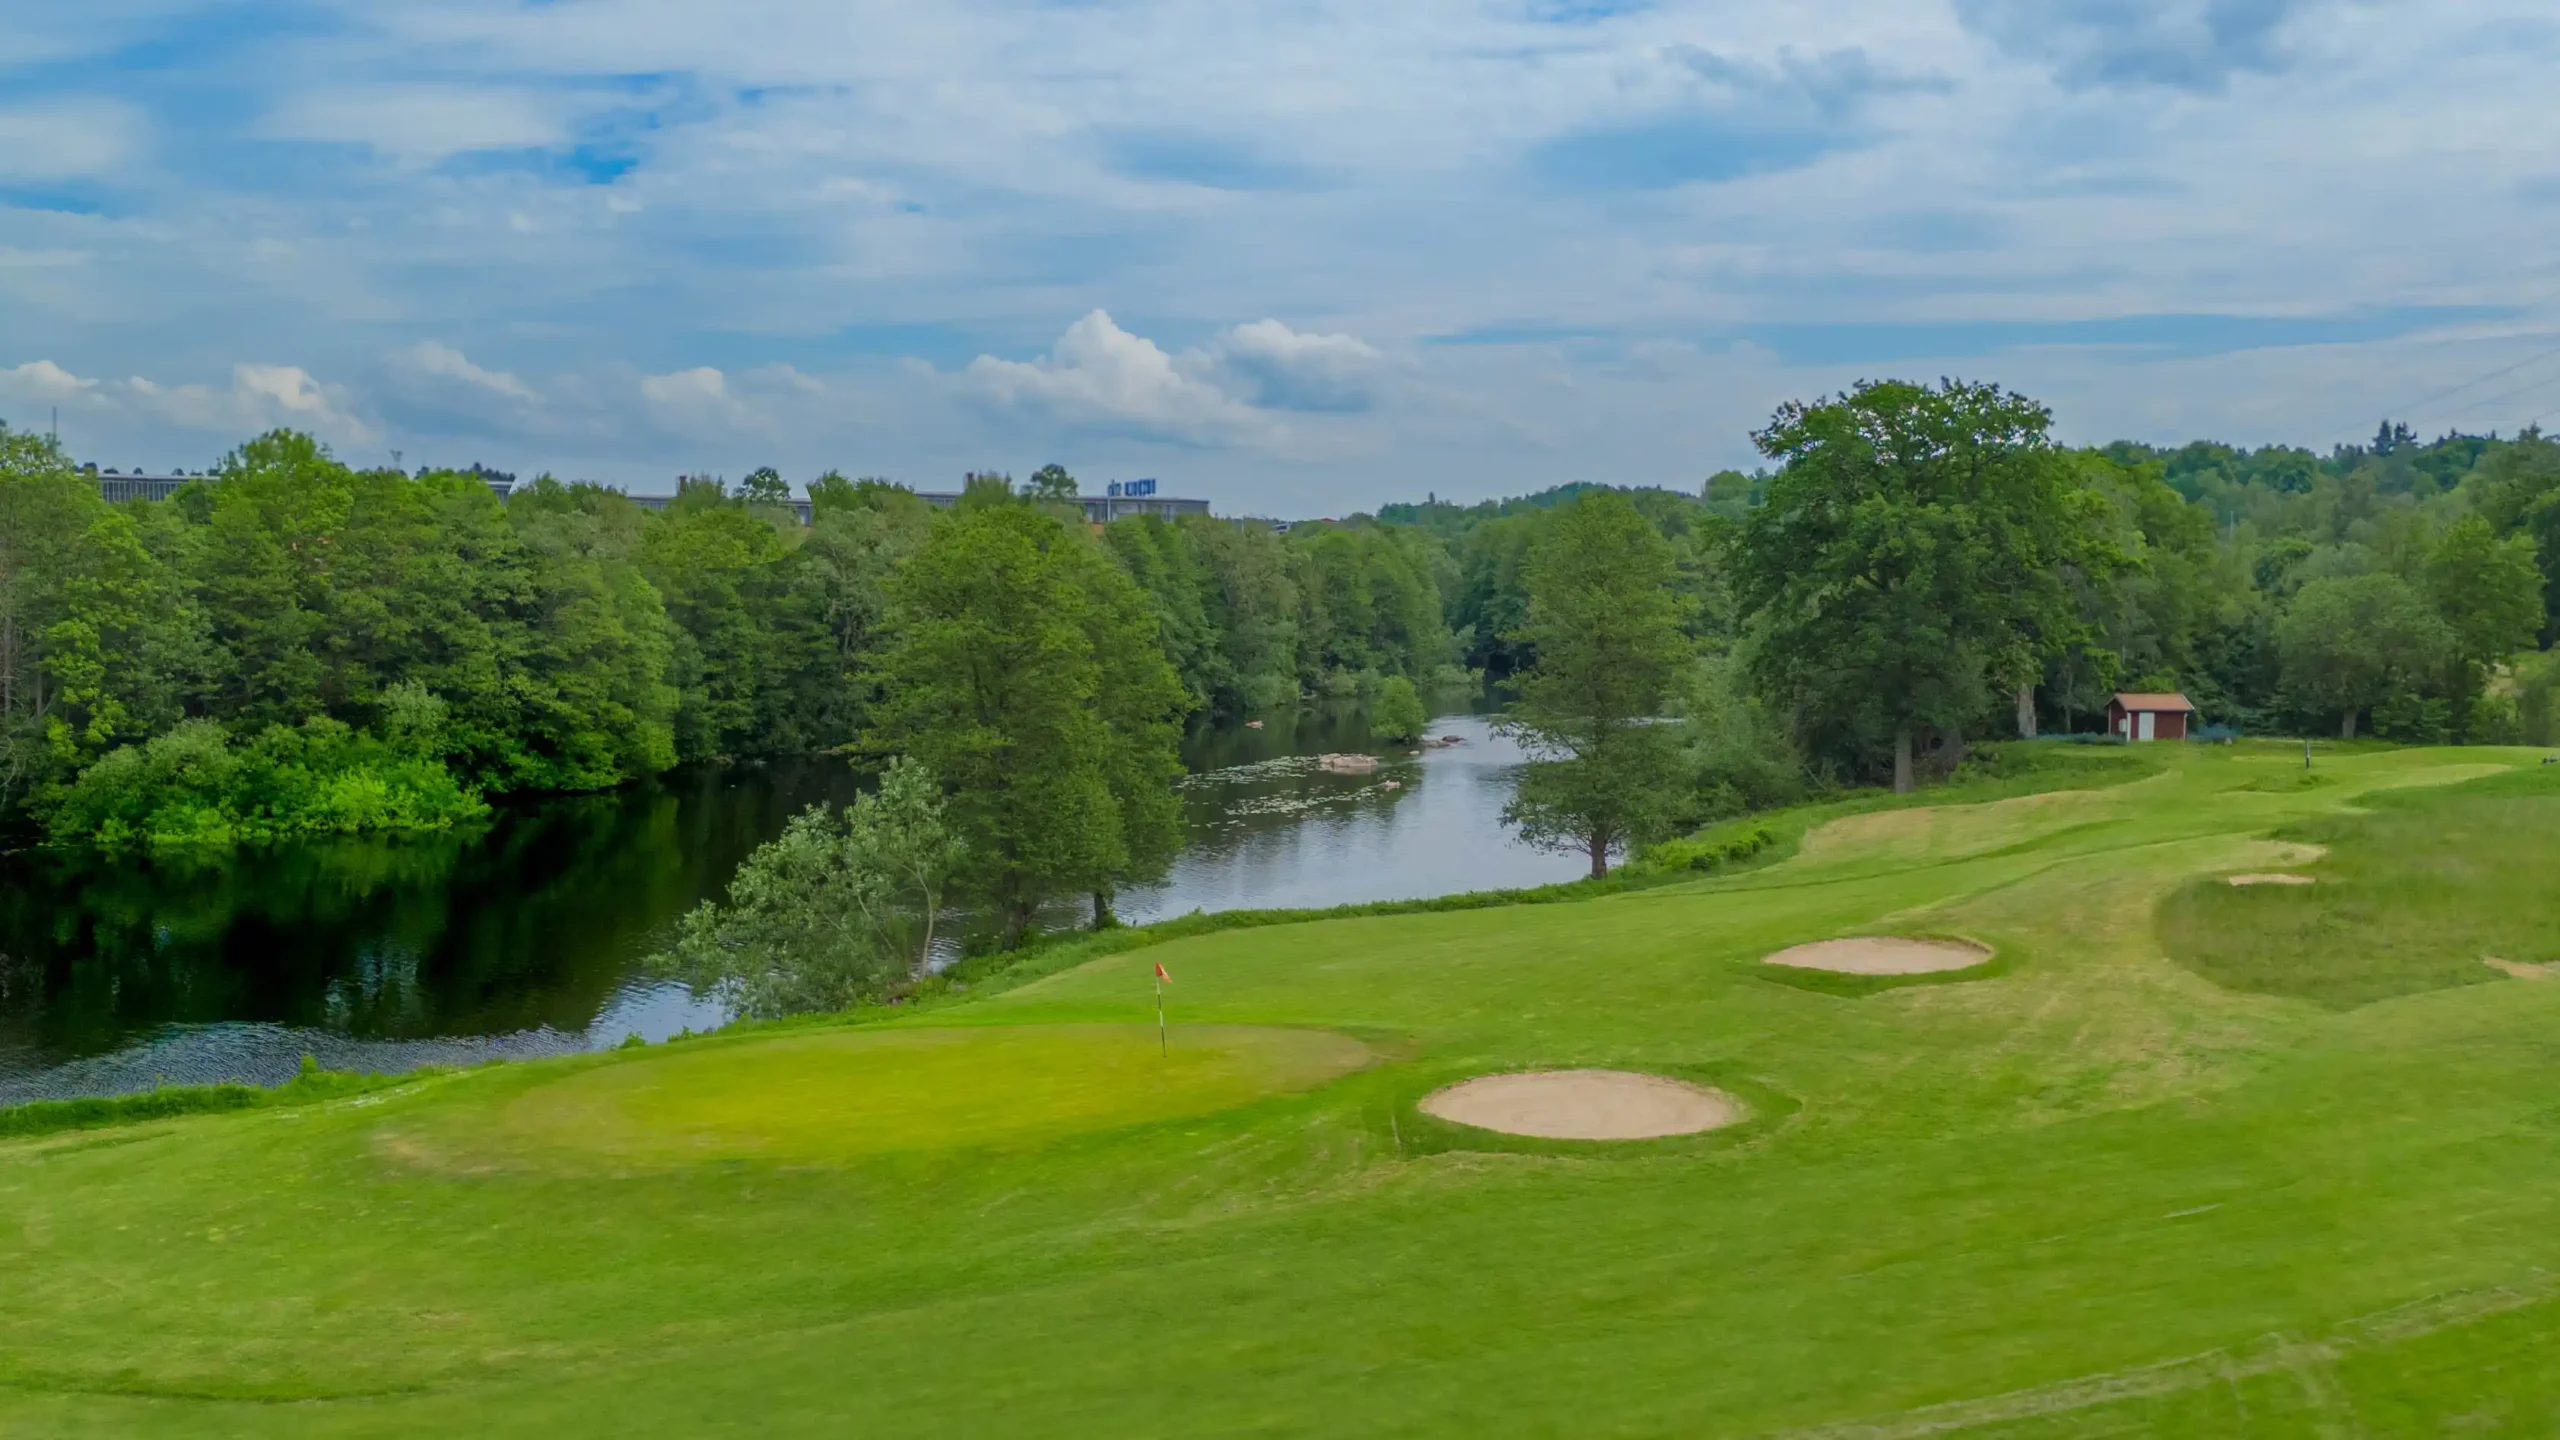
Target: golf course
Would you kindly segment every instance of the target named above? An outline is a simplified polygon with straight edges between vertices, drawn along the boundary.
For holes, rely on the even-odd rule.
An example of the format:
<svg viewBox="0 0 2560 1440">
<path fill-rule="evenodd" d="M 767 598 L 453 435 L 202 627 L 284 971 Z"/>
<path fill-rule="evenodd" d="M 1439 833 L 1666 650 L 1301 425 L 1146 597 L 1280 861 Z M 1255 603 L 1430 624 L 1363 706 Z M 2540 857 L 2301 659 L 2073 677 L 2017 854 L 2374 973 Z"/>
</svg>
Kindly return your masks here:
<svg viewBox="0 0 2560 1440">
<path fill-rule="evenodd" d="M 1327 917 L 1047 949 L 932 1002 L 583 1056 L 416 1076 L 320 1099 L 0 1137 L 0 1434 L 39 1436 L 1337 1434 L 1844 1436 L 2553 1433 L 2560 1410 L 2560 973 L 2560 811 L 2560 772 L 2539 750 L 2331 745 L 2243 744 L 2017 748 L 2050 757 L 1992 799 L 1956 787 L 1886 805 L 1754 818 L 1785 840 L 1727 869 L 1559 901 Z M 1622 1071 L 1646 1112 L 1610 1141 L 1510 1134 L 1449 1118 L 1479 1076 Z"/>
</svg>

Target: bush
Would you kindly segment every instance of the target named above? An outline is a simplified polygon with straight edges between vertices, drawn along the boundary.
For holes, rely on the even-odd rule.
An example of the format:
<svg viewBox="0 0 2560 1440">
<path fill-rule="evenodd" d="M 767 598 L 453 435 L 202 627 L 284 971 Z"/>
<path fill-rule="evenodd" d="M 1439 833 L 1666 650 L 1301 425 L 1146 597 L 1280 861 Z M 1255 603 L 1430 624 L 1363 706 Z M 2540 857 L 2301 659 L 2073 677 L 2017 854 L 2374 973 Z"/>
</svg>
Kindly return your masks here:
<svg viewBox="0 0 2560 1440">
<path fill-rule="evenodd" d="M 46 826 L 54 841 L 117 850 L 145 847 L 219 846 L 303 835 L 434 831 L 484 817 L 489 811 L 476 790 L 462 785 L 412 732 L 409 745 L 385 741 L 333 720 L 315 717 L 299 727 L 275 725 L 243 744 L 211 720 L 188 720 L 144 744 L 123 746 L 98 759 L 55 798 Z"/>
<path fill-rule="evenodd" d="M 1736 833 L 1694 836 L 1668 840 L 1646 848 L 1639 854 L 1638 863 L 1648 869 L 1710 871 L 1757 854 L 1774 844 L 1777 836 L 1767 827 L 1756 826 Z"/>
<path fill-rule="evenodd" d="M 1397 744 L 1409 744 L 1420 738 L 1429 718 L 1414 684 L 1406 677 L 1396 676 L 1384 680 L 1371 715 L 1370 731 L 1375 740 Z"/>
</svg>

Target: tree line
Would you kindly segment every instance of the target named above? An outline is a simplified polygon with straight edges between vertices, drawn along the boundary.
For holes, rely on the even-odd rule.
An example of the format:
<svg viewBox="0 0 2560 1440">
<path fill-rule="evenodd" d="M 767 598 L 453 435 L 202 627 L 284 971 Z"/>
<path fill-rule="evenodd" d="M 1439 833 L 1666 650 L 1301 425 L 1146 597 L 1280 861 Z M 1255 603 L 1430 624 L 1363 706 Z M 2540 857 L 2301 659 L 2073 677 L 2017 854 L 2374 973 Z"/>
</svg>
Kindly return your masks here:
<svg viewBox="0 0 2560 1440">
<path fill-rule="evenodd" d="M 974 475 L 956 512 L 941 512 L 901 487 L 828 473 L 807 486 L 813 522 L 800 525 L 779 475 L 761 469 L 735 488 L 690 480 L 658 511 L 601 486 L 536 479 L 500 499 L 480 468 L 407 472 L 346 466 L 310 437 L 282 431 L 251 440 L 168 500 L 106 504 L 94 482 L 44 437 L 0 428 L 0 816 L 66 844 L 217 844 L 301 834 L 438 828 L 477 816 L 497 796 L 607 789 L 679 764 L 900 745 L 930 707 L 892 642 L 925 634 L 930 574 L 963 574 L 1024 537 L 976 518 L 1003 511 L 1082 580 L 1045 575 L 1029 591 L 1051 621 L 1089 592 L 1128 625 L 1097 640 L 1106 667 L 1139 650 L 1169 666 L 1178 715 L 1240 713 L 1319 694 L 1369 694 L 1388 678 L 1448 681 L 1460 652 L 1441 620 L 1443 553 L 1416 534 L 1379 527 L 1302 528 L 1207 520 L 1129 520 L 1093 537 L 1070 505 L 1075 480 L 1052 465 L 1025 483 Z"/>
<path fill-rule="evenodd" d="M 1920 783 L 1989 734 L 2092 731 L 2113 689 L 2184 690 L 2210 727 L 2438 742 L 2550 741 L 2555 668 L 2541 655 L 2560 593 L 2560 447 L 2538 433 L 2419 441 L 2400 426 L 2338 450 L 2058 446 L 2044 407 L 1991 385 L 1881 383 L 1778 411 L 1754 439 L 1766 463 L 1684 491 L 1582 484 L 1480 506 L 1431 501 L 1295 528 L 1200 517 L 1084 525 L 1066 471 L 971 476 L 950 511 L 880 480 L 814 479 L 805 527 L 770 469 L 735 488 L 690 480 L 658 511 L 602 487 L 538 479 L 500 499 L 480 471 L 356 469 L 290 431 L 258 437 L 167 501 L 109 504 L 49 441 L 0 429 L 0 804 L 59 843 L 118 847 L 453 826 L 505 795 L 607 788 L 681 763 L 837 750 L 902 775 L 859 814 L 811 818 L 740 876 L 753 893 L 870 916 L 859 943 L 777 923 L 742 939 L 716 907 L 687 932 L 688 962 L 710 973 L 785 943 L 834 947 L 838 993 L 874 993 L 918 967 L 946 884 L 1019 942 L 1045 903 L 1080 895 L 1107 924 L 1114 892 L 1160 871 L 1179 842 L 1175 744 L 1184 723 L 1331 695 L 1373 698 L 1385 733 L 1419 734 L 1423 692 L 1492 675 L 1531 754 L 1510 818 L 1532 840 L 1588 853 L 1596 874 L 1635 845 L 1835 785 Z"/>
</svg>

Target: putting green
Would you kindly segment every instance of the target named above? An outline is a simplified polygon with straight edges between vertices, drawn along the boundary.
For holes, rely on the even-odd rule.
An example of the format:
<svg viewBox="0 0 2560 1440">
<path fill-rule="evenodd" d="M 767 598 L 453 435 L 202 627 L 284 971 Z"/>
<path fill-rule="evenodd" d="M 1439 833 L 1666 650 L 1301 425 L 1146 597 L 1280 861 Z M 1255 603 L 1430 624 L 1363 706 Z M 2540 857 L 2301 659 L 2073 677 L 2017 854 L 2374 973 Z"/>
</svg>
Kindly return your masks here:
<svg viewBox="0 0 2560 1440">
<path fill-rule="evenodd" d="M 642 1164 L 732 1159 L 820 1162 L 888 1152 L 1026 1143 L 1153 1120 L 1210 1114 L 1270 1096 L 1308 1089 L 1367 1064 L 1371 1053 L 1359 1041 L 1332 1031 L 1246 1026 L 1182 1027 L 1162 1055 L 1153 1026 L 1027 1025 L 826 1032 L 742 1045 L 706 1045 L 587 1070 L 529 1091 L 503 1109 L 500 1127 L 507 1149 Z"/>
</svg>

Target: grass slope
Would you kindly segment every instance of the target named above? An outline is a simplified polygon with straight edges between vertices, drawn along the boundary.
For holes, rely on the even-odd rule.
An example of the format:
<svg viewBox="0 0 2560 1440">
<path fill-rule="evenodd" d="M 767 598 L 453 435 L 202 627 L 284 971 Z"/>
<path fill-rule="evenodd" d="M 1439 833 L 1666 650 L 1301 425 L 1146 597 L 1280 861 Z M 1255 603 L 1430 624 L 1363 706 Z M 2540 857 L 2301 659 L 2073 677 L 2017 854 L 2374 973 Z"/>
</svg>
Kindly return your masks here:
<svg viewBox="0 0 2560 1440">
<path fill-rule="evenodd" d="M 2128 785 L 1837 818 L 1764 867 L 1580 903 L 1349 918 L 1191 935 L 888 1026 L 749 1035 L 441 1076 L 322 1102 L 0 1142 L 0 1432 L 68 1435 L 1294 1433 L 2026 1435 L 2512 1431 L 2560 1428 L 2559 980 L 2394 987 L 2370 1004 L 2317 984 L 2257 985 L 2191 949 L 2198 877 L 2283 866 L 2277 835 L 2325 838 L 2324 886 L 2283 899 L 2358 919 L 2487 893 L 2430 881 L 2358 910 L 2371 855 L 2544 846 L 2539 776 L 2460 789 L 2533 753 L 2382 751 L 2330 755 L 2303 789 L 2299 750 L 2160 748 L 2168 768 Z M 1493 1068 L 1616 1064 L 1696 1078 L 1742 1095 L 1754 1120 L 1734 1133 L 1623 1147 L 1510 1144 L 1418 1116 L 1412 1102 L 1446 1081 Z M 1842 995 L 1782 982 L 1757 961 L 1780 946 L 1858 931 L 1968 935 L 2000 953 L 1987 977 Z M 1146 1071 L 1154 963 L 1172 972 L 1175 1031 L 1199 1047 L 1175 1076 Z M 2393 943 L 2418 975 L 2483 932 L 2415 917 Z"/>
</svg>

